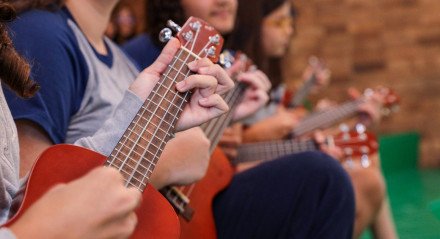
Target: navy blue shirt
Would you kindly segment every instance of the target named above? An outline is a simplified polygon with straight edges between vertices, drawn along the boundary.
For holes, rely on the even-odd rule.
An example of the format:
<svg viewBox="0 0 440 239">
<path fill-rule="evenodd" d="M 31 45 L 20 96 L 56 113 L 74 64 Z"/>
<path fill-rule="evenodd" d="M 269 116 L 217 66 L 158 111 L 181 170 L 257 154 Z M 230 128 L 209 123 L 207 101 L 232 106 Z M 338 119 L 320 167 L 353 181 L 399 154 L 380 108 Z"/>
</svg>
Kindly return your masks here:
<svg viewBox="0 0 440 239">
<path fill-rule="evenodd" d="M 151 65 L 157 58 L 160 54 L 161 48 L 157 46 L 152 42 L 151 37 L 147 34 L 141 34 L 126 43 L 122 46 L 123 50 L 133 59 L 139 68 L 141 70 Z"/>
<path fill-rule="evenodd" d="M 12 113 L 14 120 L 29 120 L 40 125 L 54 143 L 64 143 L 71 116 L 79 109 L 83 98 L 89 73 L 85 60 L 72 29 L 68 26 L 67 20 L 72 18 L 66 8 L 55 12 L 36 10 L 29 11 L 20 15 L 17 20 L 9 25 L 13 43 L 18 52 L 31 64 L 31 78 L 40 84 L 41 89 L 33 98 L 25 100 L 17 96 L 8 89 L 4 88 L 6 98 Z M 107 65 L 112 65 L 112 56 L 97 54 L 98 58 Z"/>
</svg>

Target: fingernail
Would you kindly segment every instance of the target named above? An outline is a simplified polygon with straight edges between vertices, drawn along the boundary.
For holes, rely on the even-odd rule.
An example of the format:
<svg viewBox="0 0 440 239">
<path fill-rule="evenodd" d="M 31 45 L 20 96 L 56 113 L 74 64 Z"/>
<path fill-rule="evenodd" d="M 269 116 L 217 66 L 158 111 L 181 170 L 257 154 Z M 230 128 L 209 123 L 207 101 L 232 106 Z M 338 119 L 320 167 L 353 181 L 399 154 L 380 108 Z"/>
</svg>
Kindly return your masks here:
<svg viewBox="0 0 440 239">
<path fill-rule="evenodd" d="M 178 88 L 180 90 L 185 90 L 186 82 L 187 81 L 182 80 L 184 81 L 181 81 L 177 83 L 176 84 L 176 88 Z"/>
<path fill-rule="evenodd" d="M 187 65 L 190 70 L 194 69 L 196 66 L 196 62 L 194 61 L 190 62 L 187 64 Z"/>
</svg>

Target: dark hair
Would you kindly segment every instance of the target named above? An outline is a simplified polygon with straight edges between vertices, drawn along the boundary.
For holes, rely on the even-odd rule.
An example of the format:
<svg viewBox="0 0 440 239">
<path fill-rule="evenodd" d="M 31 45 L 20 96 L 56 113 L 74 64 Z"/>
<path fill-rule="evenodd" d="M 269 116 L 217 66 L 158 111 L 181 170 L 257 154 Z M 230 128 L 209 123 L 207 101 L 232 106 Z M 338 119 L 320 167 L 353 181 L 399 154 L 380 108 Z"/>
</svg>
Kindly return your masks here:
<svg viewBox="0 0 440 239">
<path fill-rule="evenodd" d="M 30 74 L 30 66 L 24 59 L 20 57 L 13 47 L 12 42 L 8 34 L 7 29 L 6 22 L 12 21 L 15 17 L 16 13 L 12 6 L 6 3 L 0 3 L 0 79 L 8 86 L 20 96 L 27 98 L 33 96 L 39 88 L 39 85 L 37 84 L 29 78 Z"/>
<path fill-rule="evenodd" d="M 271 80 L 273 87 L 275 87 L 280 84 L 282 80 L 281 69 L 281 59 L 277 58 L 270 58 L 262 51 L 261 28 L 264 18 L 289 0 L 237 0 L 239 1 L 237 13 L 237 17 L 235 29 L 228 39 L 226 46 L 231 49 L 242 51 L 252 59 L 257 66 L 259 68 L 268 75 Z M 292 6 L 292 16 L 296 15 L 295 9 Z"/>
<path fill-rule="evenodd" d="M 166 25 L 167 20 L 172 20 L 181 26 L 185 23 L 186 19 L 184 11 L 181 5 L 180 0 L 150 0 L 145 3 L 147 15 L 146 20 L 146 30 L 150 35 L 154 43 L 158 46 L 163 46 L 163 44 L 158 40 L 158 36 L 160 32 Z"/>
<path fill-rule="evenodd" d="M 242 51 L 250 57 L 261 70 L 267 74 L 271 80 L 274 87 L 281 83 L 282 78 L 281 73 L 281 59 L 267 57 L 262 50 L 261 35 L 261 26 L 264 18 L 289 0 L 238 0 L 238 5 L 237 16 L 235 28 L 232 33 L 225 37 L 225 48 Z M 166 25 L 166 21 L 170 19 L 181 25 L 186 21 L 184 10 L 181 4 L 181 0 L 148 0 L 146 6 L 147 17 L 146 20 L 146 32 L 149 33 L 154 43 L 158 46 L 164 46 L 158 39 L 158 34 Z M 296 16 L 295 10 L 292 6 L 292 16 Z"/>
</svg>

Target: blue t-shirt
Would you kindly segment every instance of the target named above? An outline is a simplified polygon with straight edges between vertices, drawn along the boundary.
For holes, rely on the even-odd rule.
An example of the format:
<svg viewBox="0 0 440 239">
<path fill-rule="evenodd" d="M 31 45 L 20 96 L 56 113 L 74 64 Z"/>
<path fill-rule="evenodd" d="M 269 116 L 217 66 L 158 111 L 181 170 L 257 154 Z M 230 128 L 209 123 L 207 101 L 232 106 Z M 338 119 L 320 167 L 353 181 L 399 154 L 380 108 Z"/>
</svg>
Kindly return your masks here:
<svg viewBox="0 0 440 239">
<path fill-rule="evenodd" d="M 68 11 L 64 9 L 55 12 L 32 10 L 21 14 L 18 19 L 9 25 L 14 45 L 19 53 L 23 55 L 31 64 L 31 77 L 41 85 L 41 89 L 33 98 L 25 100 L 18 97 L 8 89 L 4 87 L 5 95 L 15 120 L 29 120 L 39 125 L 48 135 L 54 143 L 73 142 L 80 137 L 91 135 L 98 129 L 100 124 L 110 115 L 114 107 L 122 98 L 125 90 L 138 73 L 136 68 L 124 57 L 114 44 L 106 39 L 107 55 L 99 55 L 83 35 Z"/>
<path fill-rule="evenodd" d="M 147 34 L 142 34 L 125 43 L 122 47 L 125 52 L 133 59 L 139 68 L 139 69 L 143 69 L 151 65 L 157 58 L 160 54 L 161 48 L 157 46 L 152 42 L 151 37 Z"/>
</svg>

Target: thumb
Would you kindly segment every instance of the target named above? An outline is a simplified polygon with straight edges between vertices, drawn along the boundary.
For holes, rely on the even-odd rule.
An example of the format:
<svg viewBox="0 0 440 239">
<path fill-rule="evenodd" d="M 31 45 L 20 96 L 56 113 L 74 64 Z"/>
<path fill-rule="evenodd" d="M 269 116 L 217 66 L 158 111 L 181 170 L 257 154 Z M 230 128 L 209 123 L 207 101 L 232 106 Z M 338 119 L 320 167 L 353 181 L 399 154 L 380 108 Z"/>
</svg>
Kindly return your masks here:
<svg viewBox="0 0 440 239">
<path fill-rule="evenodd" d="M 166 69 L 168 65 L 172 62 L 173 59 L 180 47 L 180 42 L 176 38 L 172 38 L 166 45 L 163 49 L 161 53 L 154 63 L 144 70 L 144 72 L 152 74 L 159 75 L 163 73 Z"/>
</svg>

